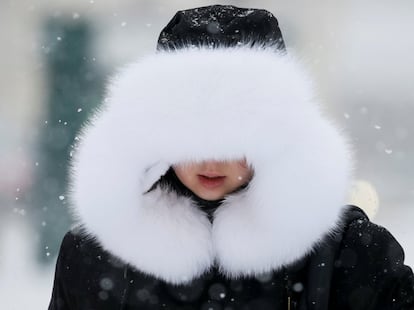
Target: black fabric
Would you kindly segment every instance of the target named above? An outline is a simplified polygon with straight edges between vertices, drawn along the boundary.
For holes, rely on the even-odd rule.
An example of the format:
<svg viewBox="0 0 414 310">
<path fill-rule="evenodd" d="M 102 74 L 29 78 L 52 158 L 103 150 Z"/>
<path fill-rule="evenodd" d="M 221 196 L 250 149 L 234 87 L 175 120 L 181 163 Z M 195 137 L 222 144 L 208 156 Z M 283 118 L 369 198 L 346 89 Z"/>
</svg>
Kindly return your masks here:
<svg viewBox="0 0 414 310">
<path fill-rule="evenodd" d="M 346 304 L 346 309 L 371 310 L 384 309 L 414 309 L 414 277 L 411 268 L 404 265 L 404 252 L 402 248 L 388 230 L 373 223 L 357 208 L 352 208 L 347 217 L 354 219 L 345 227 L 344 235 L 334 262 L 335 273 L 331 276 L 333 285 L 331 295 L 335 297 L 330 301 L 330 309 L 342 309 Z M 350 292 L 345 294 L 342 292 Z"/>
<path fill-rule="evenodd" d="M 114 258 L 108 253 L 102 250 L 91 240 L 86 239 L 75 233 L 68 233 L 63 242 L 57 266 L 53 294 L 49 310 L 86 310 L 97 309 L 101 310 L 118 309 L 129 310 L 154 309 L 224 309 L 223 305 L 228 305 L 235 309 L 273 309 L 284 308 L 287 298 L 285 287 L 285 280 L 283 272 L 264 276 L 260 279 L 253 278 L 245 279 L 226 279 L 214 268 L 188 285 L 169 285 L 164 282 L 145 275 L 129 266 L 119 263 L 114 265 Z"/>
<path fill-rule="evenodd" d="M 333 236 L 327 236 L 324 242 L 309 255 L 282 269 L 257 278 L 226 279 L 215 267 L 201 277 L 186 285 L 171 285 L 147 275 L 120 261 L 104 250 L 93 240 L 84 236 L 80 231 L 69 232 L 63 240 L 56 268 L 54 287 L 49 310 L 90 310 L 95 309 L 106 310 L 121 309 L 125 310 L 158 309 L 264 309 L 288 309 L 288 301 L 292 310 L 325 310 L 329 309 L 342 310 L 385 310 L 396 309 L 403 310 L 414 309 L 414 279 L 411 269 L 403 264 L 404 253 L 401 247 L 387 230 L 370 222 L 364 213 L 356 207 L 350 207 L 344 217 L 342 231 Z"/>
<path fill-rule="evenodd" d="M 274 45 L 277 51 L 285 52 L 285 46 L 281 32 L 279 28 L 277 19 L 269 12 L 265 10 L 241 8 L 229 5 L 215 5 L 186 10 L 178 11 L 172 19 L 161 32 L 158 41 L 157 50 L 172 50 L 193 45 L 198 46 L 203 45 L 214 46 L 236 46 L 241 43 Z"/>
</svg>

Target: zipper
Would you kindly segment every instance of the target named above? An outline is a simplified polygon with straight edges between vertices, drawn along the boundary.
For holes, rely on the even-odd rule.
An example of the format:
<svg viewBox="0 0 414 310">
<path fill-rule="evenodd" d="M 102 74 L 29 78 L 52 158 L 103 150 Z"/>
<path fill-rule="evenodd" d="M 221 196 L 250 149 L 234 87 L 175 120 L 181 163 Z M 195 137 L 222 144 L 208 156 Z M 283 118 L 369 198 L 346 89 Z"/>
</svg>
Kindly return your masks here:
<svg viewBox="0 0 414 310">
<path fill-rule="evenodd" d="M 121 300 L 120 309 L 118 310 L 122 310 L 126 309 L 126 306 L 129 294 L 130 287 L 131 283 L 129 279 L 130 277 L 129 272 L 128 265 L 127 263 L 124 269 L 124 275 L 123 273 L 124 282 L 126 283 L 126 287 L 124 289 Z"/>
<path fill-rule="evenodd" d="M 284 269 L 284 273 L 285 289 L 286 294 L 287 298 L 287 310 L 296 310 L 297 308 L 297 303 L 293 297 L 292 286 L 292 281 L 287 271 L 287 269 Z"/>
</svg>

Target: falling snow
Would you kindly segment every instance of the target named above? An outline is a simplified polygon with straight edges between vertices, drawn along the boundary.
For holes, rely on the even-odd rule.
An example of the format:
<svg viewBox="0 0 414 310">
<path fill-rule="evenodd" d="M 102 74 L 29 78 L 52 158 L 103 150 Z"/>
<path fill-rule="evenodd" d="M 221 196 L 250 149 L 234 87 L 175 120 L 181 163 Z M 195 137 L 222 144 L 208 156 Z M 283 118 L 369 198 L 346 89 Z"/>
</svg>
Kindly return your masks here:
<svg viewBox="0 0 414 310">
<path fill-rule="evenodd" d="M 298 293 L 302 291 L 303 291 L 304 287 L 302 283 L 299 282 L 295 283 L 292 287 L 293 291 Z"/>
<path fill-rule="evenodd" d="M 102 278 L 100 282 L 100 287 L 105 290 L 111 290 L 114 286 L 114 285 L 113 281 L 109 278 L 105 277 L 106 278 Z"/>
<path fill-rule="evenodd" d="M 375 141 L 375 139 L 380 139 L 387 142 L 381 142 L 373 152 L 377 151 L 376 156 L 382 158 L 386 159 L 382 162 L 387 162 L 387 164 L 392 164 L 394 159 L 397 159 L 399 154 L 406 154 L 406 159 L 413 158 L 410 155 L 408 146 L 409 146 L 408 139 L 411 135 L 411 127 L 400 129 L 396 129 L 396 125 L 391 122 L 388 122 L 388 119 L 382 117 L 380 114 L 378 118 L 373 117 L 377 111 L 374 105 L 369 107 L 369 114 L 367 114 L 368 110 L 366 107 L 362 107 L 358 112 L 358 109 L 354 110 L 349 110 L 350 114 L 346 113 L 343 114 L 343 118 L 347 119 L 349 121 L 345 121 L 350 127 L 356 125 L 352 128 L 357 128 L 357 121 L 364 118 L 363 129 L 370 133 L 371 137 L 370 136 L 371 141 Z M 18 183 L 21 187 L 16 188 L 15 192 L 12 190 L 15 188 L 15 184 L 10 185 L 10 199 L 13 206 L 9 209 L 12 217 L 17 218 L 19 221 L 24 222 L 30 217 L 24 218 L 19 217 L 21 216 L 26 216 L 26 214 L 31 215 L 32 209 L 26 206 L 25 205 L 26 209 L 21 208 L 24 200 L 23 194 L 26 194 L 28 192 L 27 185 L 20 181 Z M 390 225 L 392 229 L 390 230 L 394 231 L 393 227 L 397 229 L 399 236 L 407 236 L 404 245 L 409 245 L 412 238 L 409 238 L 408 235 L 411 235 L 411 231 L 407 228 L 411 226 L 405 225 L 406 226 L 399 224 L 405 220 L 405 218 L 409 219 L 409 216 L 405 216 L 402 211 L 400 217 L 393 217 L 398 212 L 394 210 L 398 210 L 398 204 L 395 208 L 387 207 L 391 210 L 389 214 L 393 216 L 385 217 L 380 219 L 386 224 Z M 46 284 L 41 286 L 47 287 L 41 294 L 37 290 L 40 285 L 37 284 L 41 282 L 40 278 L 34 282 L 30 277 L 36 278 L 34 277 L 39 275 L 34 271 L 32 276 L 29 272 L 25 272 L 19 278 L 20 284 L 24 287 L 26 286 L 30 288 L 25 291 L 30 292 L 36 292 L 37 296 L 46 296 L 49 298 L 50 289 L 50 285 L 52 277 L 52 272 L 46 276 L 42 276 L 42 279 L 49 278 Z M 69 37 L 61 32 L 54 32 L 50 38 L 50 42 L 46 43 L 42 46 L 36 46 L 41 52 L 41 56 L 48 58 L 53 55 L 55 46 L 61 46 L 67 43 Z M 37 218 L 34 222 L 36 227 L 39 228 L 39 223 L 41 227 L 51 227 L 57 224 L 47 216 L 55 206 L 49 204 L 49 208 L 43 205 L 39 205 L 39 209 L 43 216 L 44 220 Z M 32 157 L 28 157 L 26 166 L 28 166 L 31 174 L 34 171 L 41 171 L 47 163 L 44 159 L 35 155 L 31 154 Z M 102 290 L 98 292 L 98 297 L 103 300 L 107 300 L 110 296 L 108 292 L 113 286 L 112 280 L 108 278 L 103 278 L 99 283 Z M 225 289 L 221 288 L 219 283 L 215 283 L 216 287 L 210 288 L 212 297 L 213 295 L 217 300 L 226 298 L 227 294 L 226 295 Z M 48 121 L 41 118 L 36 120 L 36 124 L 43 129 L 47 130 L 51 130 L 54 124 L 56 119 L 53 117 L 51 117 L 51 124 L 49 125 Z M 144 299 L 149 302 L 155 302 L 158 297 L 151 295 L 149 291 L 144 289 L 134 293 L 139 297 L 144 297 Z M 22 266 L 31 264 L 28 259 L 29 256 L 36 256 L 32 253 L 27 253 L 31 255 L 17 255 L 13 253 L 15 255 L 11 256 L 18 266 L 17 262 L 20 262 L 19 259 L 24 259 L 24 265 L 22 263 L 21 266 Z M 80 12 L 67 11 L 69 19 L 78 20 L 83 14 L 88 15 L 89 13 L 82 8 Z M 47 245 L 44 249 L 40 247 L 41 255 L 48 257 L 54 256 L 55 252 L 54 254 Z M 52 197 L 55 201 L 57 195 L 60 201 L 65 201 L 66 199 L 64 195 L 60 195 L 58 194 L 65 191 L 59 189 L 53 193 Z M 6 269 L 0 264 L 1 269 L 4 283 L 0 278 L 0 284 L 8 283 L 7 281 L 13 280 L 16 276 L 14 275 L 6 280 L 4 276 Z M 295 283 L 292 288 L 294 292 L 299 292 L 303 291 L 304 287 L 303 283 Z M 404 147 L 407 147 L 405 149 L 399 144 L 395 143 L 390 137 L 385 135 L 393 133 L 395 138 L 397 143 L 400 140 L 406 139 Z M 120 32 L 119 26 L 123 27 L 127 27 L 127 22 L 118 19 L 114 24 Z M 61 9 L 54 12 L 51 10 L 51 15 L 55 17 L 63 16 L 66 12 Z M 26 8 L 30 10 L 32 15 L 36 13 L 36 11 L 40 11 L 35 5 L 31 5 Z M 64 116 L 65 115 L 59 115 L 65 119 L 69 121 L 71 126 L 66 127 L 64 130 L 68 130 L 72 125 L 77 124 Z M 76 109 L 77 113 L 82 112 L 83 108 L 77 108 L 76 105 L 71 107 L 73 113 Z M 112 12 L 112 8 L 105 14 L 106 18 L 112 14 L 114 16 L 118 16 L 118 14 Z M 12 242 L 13 246 L 11 249 L 18 248 L 18 244 L 21 243 L 23 244 L 23 241 L 16 240 L 20 242 Z M 105 8 L 103 2 L 99 2 L 94 6 L 97 8 Z M 43 164 L 40 167 L 34 170 L 33 163 L 34 158 L 40 161 L 36 163 L 35 161 L 34 166 L 38 167 L 40 162 Z M 378 171 L 378 174 L 375 174 L 376 179 L 378 176 L 378 183 L 382 182 L 381 181 L 381 171 Z M 87 59 L 92 59 L 93 62 L 96 62 L 92 65 L 98 66 L 98 64 L 95 57 L 91 58 L 89 54 Z M 367 236 L 364 232 L 364 234 L 359 233 L 359 235 L 362 239 L 366 240 Z M 33 181 L 30 174 L 28 175 L 24 175 L 24 179 L 31 179 L 28 181 Z M 257 279 L 265 282 L 269 280 L 264 276 Z M 69 125 L 67 121 L 63 122 L 62 120 L 57 121 L 65 126 Z M 95 4 L 95 0 L 90 0 L 85 3 Z M 153 26 L 150 22 L 144 25 L 149 28 Z M 370 100 L 368 91 L 364 95 L 368 101 L 369 98 Z M 33 236 L 29 235 L 25 238 L 28 240 L 32 240 Z M 89 106 L 85 104 L 84 107 L 88 112 L 90 110 Z M 16 268 L 10 268 L 14 273 L 19 272 Z M 357 223 L 361 225 L 361 224 L 366 223 L 362 220 L 358 220 Z M 0 251 L 0 253 L 4 253 L 7 254 L 14 251 Z M 376 92 L 385 91 L 380 89 L 380 87 L 376 87 Z M 414 189 L 412 189 L 409 195 L 413 198 Z M 369 142 L 366 140 L 360 139 L 360 143 Z M 73 157 L 73 151 L 70 151 L 68 156 Z M 357 139 L 359 139 L 359 131 L 355 131 L 355 135 L 358 135 Z M 403 189 L 400 193 L 408 192 L 408 189 Z M 211 27 L 214 32 L 219 27 Z M 123 14 L 121 10 L 119 16 L 128 16 Z M 74 24 L 81 21 L 69 21 Z M 80 139 L 76 136 L 73 140 L 77 141 Z M 20 231 L 16 230 L 16 234 L 12 235 L 15 237 Z M 154 25 L 158 25 L 158 21 L 154 21 Z M 412 257 L 412 249 L 408 257 Z M 389 271 L 385 268 L 383 271 L 385 273 Z M 128 28 L 132 28 L 131 24 L 128 24 Z M 101 59 L 101 55 L 97 55 L 98 59 Z M 89 7 L 88 10 L 93 10 L 93 7 Z M 321 263 L 320 266 L 323 267 L 325 263 Z M 384 191 L 384 196 L 389 192 Z M 216 309 L 215 307 L 211 306 L 210 309 Z M 239 32 L 239 30 L 235 30 L 235 34 Z M 381 125 L 374 123 L 379 121 Z M 32 307 L 35 308 L 44 308 L 46 307 Z M 245 15 L 252 13 L 248 11 Z M 79 117 L 85 116 L 82 113 Z M 413 248 L 411 244 L 408 248 Z M 234 301 L 234 297 L 229 300 Z M 408 172 L 403 171 L 409 176 Z M 398 229 L 400 226 L 405 228 Z M 35 270 L 34 265 L 31 269 Z M 395 38 L 398 39 L 398 33 Z M 394 169 L 391 166 L 389 170 Z M 30 245 L 25 247 L 29 249 Z M 78 101 L 80 105 L 83 103 Z M 378 109 L 378 111 L 386 111 L 382 110 Z M 402 124 L 402 128 L 406 125 Z M 54 247 L 50 246 L 51 250 Z M 381 164 L 378 166 L 382 168 Z M 385 209 L 385 202 L 383 211 Z M 13 286 L 7 285 L 11 287 L 17 287 Z M 397 101 L 398 97 L 394 100 Z M 7 228 L 3 231 L 6 232 Z M 239 44 L 243 44 L 240 41 Z M 406 177 L 403 174 L 402 177 Z M 384 185 L 383 188 L 387 188 Z M 2 247 L 0 250 L 4 250 Z M 107 100 L 105 98 L 104 102 Z M 64 127 L 59 127 L 60 129 Z M 402 210 L 405 212 L 407 210 Z M 386 212 L 384 214 L 388 215 Z M 394 222 L 393 218 L 396 220 Z M 51 261 L 53 259 L 48 259 Z M 47 297 L 42 297 L 45 299 Z M 316 302 L 311 302 L 314 304 Z M 346 108 L 349 109 L 349 106 Z M 69 137 L 72 139 L 72 136 Z M 63 202 L 62 205 L 66 202 Z M 380 112 L 384 114 L 386 113 Z M 389 186 L 390 188 L 393 186 Z M 368 243 L 366 246 L 368 247 Z M 130 280 L 131 282 L 134 280 Z M 368 145 L 369 143 L 365 144 Z M 393 156 L 386 156 L 391 155 Z M 16 299 L 15 297 L 12 298 Z M 6 303 L 7 305 L 7 298 Z"/>
</svg>

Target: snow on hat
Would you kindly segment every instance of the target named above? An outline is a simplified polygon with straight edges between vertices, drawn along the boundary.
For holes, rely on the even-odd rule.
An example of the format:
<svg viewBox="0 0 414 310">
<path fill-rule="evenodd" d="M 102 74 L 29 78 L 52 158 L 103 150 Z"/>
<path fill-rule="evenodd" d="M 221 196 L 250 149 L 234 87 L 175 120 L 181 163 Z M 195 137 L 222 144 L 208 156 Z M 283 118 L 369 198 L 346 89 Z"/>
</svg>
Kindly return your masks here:
<svg viewBox="0 0 414 310">
<path fill-rule="evenodd" d="M 279 28 L 277 20 L 272 13 L 262 9 L 254 9 L 240 8 L 229 5 L 215 5 L 186 10 L 178 11 L 168 24 L 161 32 L 158 41 L 157 50 L 170 49 L 174 49 L 194 45 L 233 46 L 242 44 L 248 42 L 252 44 L 258 44 L 275 45 L 279 51 L 285 51 L 285 46 L 281 32 Z"/>
</svg>

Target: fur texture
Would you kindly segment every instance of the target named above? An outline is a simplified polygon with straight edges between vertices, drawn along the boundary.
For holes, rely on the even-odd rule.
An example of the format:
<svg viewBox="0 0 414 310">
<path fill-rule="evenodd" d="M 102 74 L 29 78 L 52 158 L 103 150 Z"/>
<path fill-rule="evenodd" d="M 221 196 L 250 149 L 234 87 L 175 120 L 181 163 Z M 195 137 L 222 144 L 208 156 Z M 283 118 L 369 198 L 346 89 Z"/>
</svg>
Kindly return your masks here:
<svg viewBox="0 0 414 310">
<path fill-rule="evenodd" d="M 84 129 L 72 169 L 72 196 L 73 210 L 79 221 L 99 242 L 105 249 L 144 272 L 171 283 L 184 283 L 203 273 L 216 261 L 221 271 L 230 277 L 254 275 L 280 268 L 295 261 L 312 250 L 325 235 L 334 231 L 338 224 L 349 187 L 352 161 L 348 145 L 342 134 L 321 114 L 310 80 L 300 65 L 291 56 L 275 54 L 274 49 L 258 48 L 240 48 L 212 49 L 202 48 L 159 53 L 144 58 L 120 71 L 109 86 L 105 106 Z M 213 225 L 188 199 L 158 190 L 145 193 L 173 163 L 211 159 L 229 160 L 245 157 L 255 170 L 254 178 L 246 190 L 227 197 L 223 205 L 216 211 Z"/>
</svg>

